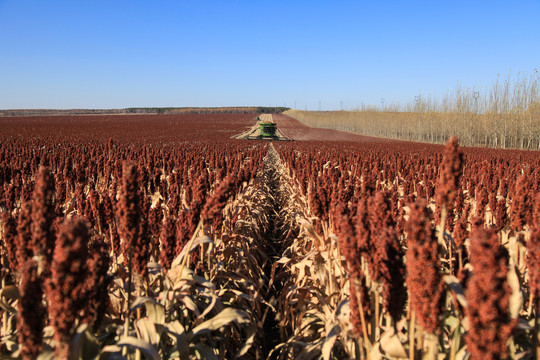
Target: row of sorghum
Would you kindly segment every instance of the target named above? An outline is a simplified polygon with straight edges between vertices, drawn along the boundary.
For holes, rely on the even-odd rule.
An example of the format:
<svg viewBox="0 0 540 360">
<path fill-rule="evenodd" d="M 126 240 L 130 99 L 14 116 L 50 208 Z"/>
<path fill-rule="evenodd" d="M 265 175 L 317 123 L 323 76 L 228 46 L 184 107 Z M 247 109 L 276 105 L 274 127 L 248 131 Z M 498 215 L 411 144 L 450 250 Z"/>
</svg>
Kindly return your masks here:
<svg viewBox="0 0 540 360">
<path fill-rule="evenodd" d="M 358 337 L 362 334 L 358 309 L 368 315 L 365 295 L 359 305 L 359 295 L 365 291 L 360 259 L 364 258 L 371 278 L 381 274 L 380 265 L 389 261 L 382 256 L 389 253 L 385 244 L 402 243 L 396 256 L 402 261 L 403 250 L 407 248 L 405 281 L 409 292 L 409 305 L 416 310 L 418 322 L 426 331 L 437 333 L 441 324 L 446 290 L 442 279 L 443 273 L 453 273 L 449 261 L 441 262 L 443 258 L 455 260 L 458 256 L 461 267 L 469 261 L 474 269 L 469 275 L 458 266 L 453 271 L 458 271 L 468 298 L 473 299 L 480 291 L 481 283 L 491 284 L 491 293 L 500 298 L 503 304 L 508 295 L 505 278 L 489 283 L 481 276 L 490 276 L 494 269 L 482 268 L 482 261 L 472 245 L 483 237 L 483 232 L 493 233 L 512 229 L 517 232 L 533 228 L 528 244 L 530 264 L 537 258 L 533 245 L 539 231 L 534 227 L 535 209 L 540 208 L 540 199 L 533 199 L 540 189 L 539 159 L 520 152 L 520 162 L 516 161 L 513 153 L 467 149 L 461 154 L 457 147 L 457 139 L 451 138 L 442 156 L 423 154 L 427 150 L 436 154 L 439 150 L 410 147 L 397 149 L 387 148 L 379 150 L 364 149 L 362 144 L 350 145 L 351 152 L 347 147 L 329 143 L 314 144 L 281 144 L 277 147 L 281 157 L 289 165 L 289 174 L 294 176 L 307 200 L 311 213 L 323 222 L 328 221 L 339 239 L 341 251 L 347 261 L 350 277 L 351 321 Z M 480 328 L 494 326 L 500 321 L 504 331 L 497 337 L 490 333 L 492 345 L 478 349 L 471 345 L 469 350 L 476 358 L 489 357 L 490 348 L 505 351 L 505 343 L 514 328 L 506 306 L 495 307 L 487 301 L 474 301 L 480 310 L 475 313 L 471 307 L 471 314 L 482 314 L 483 309 L 494 308 L 497 318 L 476 317 L 475 322 Z M 452 239 L 443 237 L 447 247 L 458 249 L 458 254 L 448 252 L 438 246 L 434 218 L 439 219 L 443 205 L 449 214 L 441 229 L 452 235 Z M 484 250 L 484 258 L 499 259 L 503 247 L 495 235 L 496 245 Z M 537 291 L 534 280 L 538 277 L 533 270 L 529 270 L 529 291 Z M 394 235 L 385 229 L 384 224 L 393 223 L 386 228 L 394 229 L 398 241 L 389 241 Z M 470 331 L 468 342 L 478 341 L 476 332 Z M 428 208 L 430 203 L 435 202 L 435 215 Z M 383 302 L 391 298 L 391 292 L 385 292 Z M 406 204 L 411 210 L 402 211 Z M 405 212 L 409 220 L 405 223 Z M 465 247 L 470 241 L 471 247 Z"/>
<path fill-rule="evenodd" d="M 19 333 L 21 345 L 21 353 L 24 358 L 34 358 L 41 350 L 42 329 L 48 322 L 46 317 L 38 314 L 48 314 L 50 323 L 54 327 L 57 356 L 64 357 L 69 353 L 69 342 L 76 324 L 86 323 L 97 329 L 108 307 L 108 293 L 110 253 L 116 258 L 122 254 L 126 257 L 132 256 L 135 270 L 144 275 L 151 250 L 155 251 L 155 259 L 162 258 L 164 266 L 170 267 L 170 261 L 182 248 L 176 244 L 185 232 L 174 232 L 165 243 L 169 243 L 169 249 L 161 244 L 169 254 L 167 262 L 162 255 L 158 238 L 150 234 L 162 233 L 163 214 L 166 210 L 166 203 L 158 202 L 157 206 L 150 207 L 150 194 L 143 196 L 148 186 L 135 183 L 139 178 L 139 170 L 135 165 L 121 169 L 115 167 L 111 174 L 122 174 L 123 181 L 112 180 L 104 191 L 103 181 L 97 181 L 95 174 L 87 179 L 79 170 L 82 166 L 72 167 L 71 162 L 63 162 L 62 176 L 42 166 L 37 174 L 31 202 L 23 202 L 17 209 L 15 197 L 12 210 L 2 212 L 2 239 L 6 252 L 5 263 L 19 275 L 11 280 L 20 282 Z M 217 228 L 220 212 L 228 198 L 238 190 L 242 182 L 250 180 L 259 168 L 257 161 L 262 160 L 262 146 L 251 151 L 252 159 L 242 165 L 241 157 L 233 156 L 228 168 L 235 173 L 234 180 L 221 170 L 215 180 L 220 182 L 219 186 L 196 176 L 197 168 L 187 173 L 191 180 L 181 180 L 189 187 L 189 181 L 203 184 L 192 193 L 192 201 L 198 205 L 186 210 L 180 210 L 179 214 L 193 213 L 196 207 L 199 213 L 206 208 L 207 223 Z M 68 209 L 74 209 L 79 214 L 77 219 L 65 220 Z M 174 211 L 170 211 L 171 224 L 175 224 L 177 217 Z M 165 182 L 161 180 L 154 181 L 163 191 Z M 195 219 L 190 219 L 187 231 L 192 230 Z M 76 204 L 74 208 L 69 208 L 69 199 Z M 133 246 L 125 246 L 129 239 Z M 171 225 L 165 227 L 171 234 Z M 55 187 L 63 189 L 59 194 Z M 71 176 L 77 170 L 79 175 Z M 63 198 L 66 203 L 59 204 Z M 119 193 L 117 201 L 115 191 Z"/>
</svg>

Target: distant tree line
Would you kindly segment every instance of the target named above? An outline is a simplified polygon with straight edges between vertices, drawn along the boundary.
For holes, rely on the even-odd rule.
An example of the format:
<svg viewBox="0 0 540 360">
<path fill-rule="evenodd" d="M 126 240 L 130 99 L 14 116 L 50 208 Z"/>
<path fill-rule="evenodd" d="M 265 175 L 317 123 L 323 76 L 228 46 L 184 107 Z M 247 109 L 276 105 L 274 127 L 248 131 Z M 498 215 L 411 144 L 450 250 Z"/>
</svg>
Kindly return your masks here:
<svg viewBox="0 0 540 360">
<path fill-rule="evenodd" d="M 460 86 L 452 93 L 440 99 L 418 95 L 413 102 L 404 106 L 392 105 L 378 107 L 367 106 L 351 111 L 332 111 L 324 112 L 289 110 L 286 114 L 311 126 L 345 130 L 368 135 L 425 142 L 444 143 L 453 135 L 459 136 L 460 145 L 540 150 L 540 80 L 537 70 L 531 76 L 525 77 L 518 75 L 502 81 L 498 78 L 491 87 L 483 91 Z"/>
<path fill-rule="evenodd" d="M 240 114 L 255 113 L 271 113 L 276 114 L 281 113 L 289 109 L 284 107 L 245 106 L 247 107 L 136 107 L 121 109 L 12 109 L 0 110 L 0 116 L 41 116 L 64 115 L 82 115 L 105 114 L 181 114 L 185 113 L 194 114 L 225 113 L 236 113 Z"/>
<path fill-rule="evenodd" d="M 257 113 L 263 113 L 276 114 L 280 114 L 290 109 L 291 108 L 285 107 L 266 107 L 261 106 L 257 107 Z"/>
</svg>

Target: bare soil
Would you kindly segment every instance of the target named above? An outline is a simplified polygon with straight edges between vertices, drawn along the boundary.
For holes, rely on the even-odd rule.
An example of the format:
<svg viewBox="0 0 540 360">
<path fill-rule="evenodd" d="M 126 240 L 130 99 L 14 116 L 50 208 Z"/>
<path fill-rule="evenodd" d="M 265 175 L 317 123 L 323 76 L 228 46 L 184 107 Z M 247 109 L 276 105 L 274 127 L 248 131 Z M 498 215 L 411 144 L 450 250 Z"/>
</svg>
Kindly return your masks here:
<svg viewBox="0 0 540 360">
<path fill-rule="evenodd" d="M 277 123 L 277 128 L 287 136 L 298 141 L 335 141 L 374 142 L 389 141 L 387 140 L 352 133 L 344 131 L 309 127 L 301 122 L 286 115 L 280 114 L 273 114 L 273 120 Z"/>
</svg>

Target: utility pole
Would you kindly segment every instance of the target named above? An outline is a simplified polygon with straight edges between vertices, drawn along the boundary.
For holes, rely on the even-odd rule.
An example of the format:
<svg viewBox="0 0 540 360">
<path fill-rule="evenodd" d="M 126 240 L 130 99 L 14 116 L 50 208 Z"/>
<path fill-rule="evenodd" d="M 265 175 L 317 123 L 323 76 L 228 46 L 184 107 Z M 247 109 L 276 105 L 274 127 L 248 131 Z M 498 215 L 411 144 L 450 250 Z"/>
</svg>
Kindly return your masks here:
<svg viewBox="0 0 540 360">
<path fill-rule="evenodd" d="M 340 101 L 340 108 L 342 112 L 343 110 L 343 101 Z"/>
<path fill-rule="evenodd" d="M 381 98 L 381 111 L 384 111 L 384 106 L 385 98 Z"/>
<path fill-rule="evenodd" d="M 415 96 L 414 100 L 416 111 L 420 110 L 419 109 L 420 101 L 421 99 L 419 95 L 418 95 L 416 96 Z"/>
<path fill-rule="evenodd" d="M 319 109 L 317 110 L 321 111 L 321 100 L 319 100 L 318 105 Z"/>
<path fill-rule="evenodd" d="M 478 113 L 477 101 L 479 97 L 479 93 L 478 91 L 474 91 L 473 93 L 474 103 L 474 108 L 476 113 Z"/>
</svg>

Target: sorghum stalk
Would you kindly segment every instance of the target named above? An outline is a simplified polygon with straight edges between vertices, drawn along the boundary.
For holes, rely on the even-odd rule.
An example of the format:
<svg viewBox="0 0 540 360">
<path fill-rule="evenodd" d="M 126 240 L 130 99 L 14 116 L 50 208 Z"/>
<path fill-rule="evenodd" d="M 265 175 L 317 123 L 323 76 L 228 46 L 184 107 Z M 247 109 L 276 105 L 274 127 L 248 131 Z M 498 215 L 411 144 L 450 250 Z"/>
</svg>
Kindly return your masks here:
<svg viewBox="0 0 540 360">
<path fill-rule="evenodd" d="M 536 343 L 536 351 L 537 359 L 540 358 L 540 318 L 539 314 L 540 310 L 540 223 L 537 223 L 534 227 L 527 245 L 527 249 L 528 253 L 527 258 L 527 266 L 529 273 L 529 279 L 530 303 L 529 307 L 532 308 L 533 304 L 537 304 L 534 310 L 535 316 L 535 322 L 536 338 L 534 339 Z"/>
<path fill-rule="evenodd" d="M 361 251 L 358 245 L 355 228 L 345 203 L 341 202 L 335 207 L 335 218 L 340 252 L 345 257 L 349 274 L 349 296 L 351 313 L 349 318 L 353 326 L 353 331 L 356 337 L 362 336 L 363 342 L 363 347 L 366 352 L 366 358 L 370 359 L 370 344 L 368 336 L 366 313 L 369 308 L 369 296 L 362 273 L 361 264 Z"/>
<path fill-rule="evenodd" d="M 139 196 L 138 191 L 138 177 L 136 164 L 124 164 L 123 169 L 123 179 L 120 191 L 119 208 L 119 230 L 122 241 L 122 248 L 124 256 L 124 262 L 127 266 L 128 270 L 128 275 L 126 289 L 128 295 L 126 308 L 124 332 L 124 336 L 127 336 L 129 332 L 130 317 L 131 295 L 133 264 L 133 254 L 134 248 L 139 240 L 140 222 L 141 213 Z"/>
<path fill-rule="evenodd" d="M 409 358 L 410 360 L 414 360 L 415 356 L 415 328 L 416 316 L 416 312 L 414 309 L 410 309 L 411 314 L 410 316 L 409 337 Z"/>
</svg>

